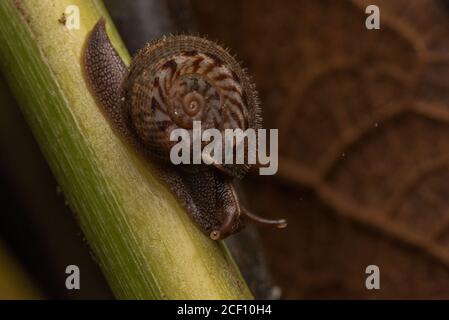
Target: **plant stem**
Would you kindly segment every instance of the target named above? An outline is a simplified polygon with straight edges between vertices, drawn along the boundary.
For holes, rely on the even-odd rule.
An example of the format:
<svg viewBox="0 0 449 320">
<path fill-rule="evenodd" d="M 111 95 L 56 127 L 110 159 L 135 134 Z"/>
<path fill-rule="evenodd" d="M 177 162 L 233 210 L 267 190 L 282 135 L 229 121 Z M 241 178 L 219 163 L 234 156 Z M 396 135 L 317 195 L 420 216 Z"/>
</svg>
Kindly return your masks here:
<svg viewBox="0 0 449 320">
<path fill-rule="evenodd" d="M 107 19 L 108 31 L 112 42 L 125 61 L 129 63 L 129 57 L 101 2 L 90 0 L 39 0 L 1 0 L 0 5 L 0 66 L 38 142 L 72 209 L 76 213 L 83 231 L 113 291 L 118 298 L 131 299 L 252 299 L 251 294 L 223 243 L 210 240 L 197 229 L 171 193 L 157 178 L 153 168 L 115 135 L 87 89 L 80 63 L 83 46 L 88 33 L 101 16 Z M 81 20 L 80 29 L 71 31 L 59 21 L 67 5 L 75 5 L 79 8 Z"/>
</svg>

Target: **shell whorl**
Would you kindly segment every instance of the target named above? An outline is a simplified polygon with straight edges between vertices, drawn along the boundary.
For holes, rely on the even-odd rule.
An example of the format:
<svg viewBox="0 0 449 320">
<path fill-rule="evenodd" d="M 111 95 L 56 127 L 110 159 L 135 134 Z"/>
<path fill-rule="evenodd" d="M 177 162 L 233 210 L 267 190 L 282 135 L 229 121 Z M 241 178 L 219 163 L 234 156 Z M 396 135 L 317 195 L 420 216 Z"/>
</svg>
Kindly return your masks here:
<svg viewBox="0 0 449 320">
<path fill-rule="evenodd" d="M 167 159 L 171 148 L 177 142 L 169 141 L 171 130 L 182 128 L 192 131 L 193 120 L 201 121 L 202 130 L 215 128 L 222 132 L 226 129 L 258 129 L 260 125 L 259 107 L 255 89 L 240 66 L 228 52 L 214 43 L 199 37 L 189 36 L 170 36 L 149 44 L 137 54 L 132 63 L 122 88 L 123 112 L 129 116 L 129 122 L 142 144 L 161 158 Z M 223 170 L 238 178 L 248 171 L 249 165 L 223 165 Z"/>
</svg>

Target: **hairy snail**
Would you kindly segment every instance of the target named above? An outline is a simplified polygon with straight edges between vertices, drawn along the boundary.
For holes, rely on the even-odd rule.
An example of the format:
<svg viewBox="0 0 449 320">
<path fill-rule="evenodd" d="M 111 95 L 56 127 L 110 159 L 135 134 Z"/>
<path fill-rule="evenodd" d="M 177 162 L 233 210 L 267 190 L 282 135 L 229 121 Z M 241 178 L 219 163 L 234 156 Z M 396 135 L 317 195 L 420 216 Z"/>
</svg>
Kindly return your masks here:
<svg viewBox="0 0 449 320">
<path fill-rule="evenodd" d="M 269 220 L 258 217 L 240 206 L 238 197 L 233 186 L 233 178 L 242 178 L 249 168 L 249 164 L 231 165 L 173 165 L 169 159 L 170 148 L 175 143 L 169 139 L 171 130 L 178 128 L 192 129 L 193 120 L 201 121 L 203 129 L 215 128 L 221 131 L 231 128 L 252 128 L 257 129 L 261 126 L 256 91 L 244 71 L 228 52 L 210 41 L 195 36 L 169 36 L 150 43 L 134 57 L 128 69 L 111 44 L 105 30 L 105 22 L 101 19 L 95 26 L 87 40 L 83 57 L 84 72 L 91 91 L 97 99 L 118 134 L 145 156 L 152 158 L 157 165 L 163 179 L 203 232 L 215 240 L 222 239 L 243 227 L 245 219 L 262 224 L 273 225 L 281 228 L 286 226 L 286 220 Z"/>
</svg>

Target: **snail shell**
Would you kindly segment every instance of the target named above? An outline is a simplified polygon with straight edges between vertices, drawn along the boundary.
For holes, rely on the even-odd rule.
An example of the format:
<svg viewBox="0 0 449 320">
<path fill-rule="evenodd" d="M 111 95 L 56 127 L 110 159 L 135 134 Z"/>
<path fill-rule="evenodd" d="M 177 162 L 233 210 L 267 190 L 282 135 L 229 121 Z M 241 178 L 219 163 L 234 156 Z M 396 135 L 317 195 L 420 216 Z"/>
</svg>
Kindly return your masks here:
<svg viewBox="0 0 449 320">
<path fill-rule="evenodd" d="M 260 125 L 258 102 L 254 88 L 245 73 L 227 51 L 207 40 L 192 36 L 179 36 L 167 37 L 149 44 L 136 55 L 129 69 L 118 55 L 107 36 L 104 19 L 100 19 L 88 37 L 83 54 L 83 69 L 89 88 L 117 133 L 127 142 L 152 162 L 161 179 L 165 181 L 180 203 L 186 210 L 203 232 L 215 240 L 222 239 L 240 230 L 248 221 L 262 225 L 282 228 L 286 227 L 286 221 L 265 219 L 250 212 L 241 206 L 233 184 L 233 178 L 244 176 L 250 165 L 220 165 L 174 166 L 168 160 L 171 148 L 176 142 L 170 140 L 171 131 L 180 127 L 189 130 L 192 136 L 192 121 L 201 120 L 202 130 L 214 128 L 222 132 L 226 129 L 258 129 Z"/>
<path fill-rule="evenodd" d="M 141 143 L 159 157 L 167 160 L 172 146 L 178 142 L 170 140 L 170 133 L 177 128 L 187 129 L 192 137 L 193 121 L 201 121 L 201 130 L 213 128 L 218 129 L 224 138 L 224 129 L 259 129 L 261 122 L 256 92 L 248 77 L 236 61 L 227 51 L 210 41 L 193 36 L 169 36 L 149 44 L 136 55 L 131 65 L 122 89 L 123 113 L 129 115 L 129 121 Z M 237 165 L 223 165 L 215 165 L 233 177 L 242 177 L 249 168 L 249 164 Z"/>
</svg>

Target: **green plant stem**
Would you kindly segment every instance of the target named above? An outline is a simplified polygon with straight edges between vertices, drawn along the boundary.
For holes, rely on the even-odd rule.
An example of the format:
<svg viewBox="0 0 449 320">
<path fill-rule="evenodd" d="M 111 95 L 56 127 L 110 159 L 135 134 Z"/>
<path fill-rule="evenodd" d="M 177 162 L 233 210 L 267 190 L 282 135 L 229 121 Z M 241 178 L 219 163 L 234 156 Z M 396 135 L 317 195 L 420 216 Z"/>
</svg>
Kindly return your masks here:
<svg viewBox="0 0 449 320">
<path fill-rule="evenodd" d="M 210 240 L 197 229 L 164 184 L 159 181 L 151 165 L 144 161 L 115 135 L 87 89 L 80 64 L 82 48 L 88 33 L 101 16 L 107 19 L 108 31 L 114 45 L 125 61 L 129 63 L 129 57 L 101 2 L 90 0 L 39 0 L 1 0 L 0 5 L 0 66 L 36 138 L 72 209 L 76 213 L 83 231 L 116 297 L 127 299 L 199 299 L 252 299 L 251 294 L 223 243 Z M 80 11 L 81 23 L 79 30 L 70 30 L 59 21 L 67 5 L 77 5 Z"/>
</svg>

